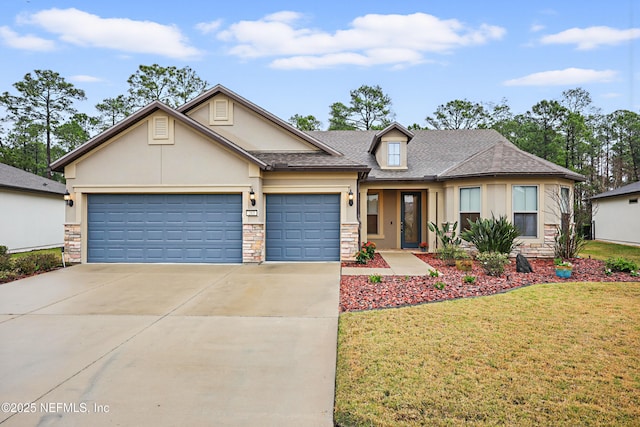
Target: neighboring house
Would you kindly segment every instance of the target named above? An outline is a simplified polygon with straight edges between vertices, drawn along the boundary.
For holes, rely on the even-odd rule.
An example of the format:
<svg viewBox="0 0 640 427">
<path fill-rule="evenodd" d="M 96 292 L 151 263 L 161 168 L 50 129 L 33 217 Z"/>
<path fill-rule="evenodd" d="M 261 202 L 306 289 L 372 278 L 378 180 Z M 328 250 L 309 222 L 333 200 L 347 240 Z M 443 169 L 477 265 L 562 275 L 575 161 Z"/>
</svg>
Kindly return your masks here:
<svg viewBox="0 0 640 427">
<path fill-rule="evenodd" d="M 65 190 L 65 185 L 5 164 L 0 163 L 0 245 L 7 246 L 11 252 L 19 252 L 45 248 L 58 247 L 63 246 L 63 225 L 65 221 L 64 202 L 63 197 Z"/>
<path fill-rule="evenodd" d="M 637 245 L 640 244 L 640 182 L 637 182 L 609 191 L 602 193 L 592 197 L 593 225 L 593 238 L 599 240 Z"/>
<path fill-rule="evenodd" d="M 584 180 L 582 176 L 520 150 L 493 130 L 425 131 L 411 132 L 397 123 L 381 131 L 349 131 L 303 132 L 222 86 L 217 86 L 176 110 L 155 101 L 52 164 L 53 170 L 64 171 L 75 205 L 66 209 L 65 244 L 70 262 L 205 262 L 330 261 L 353 259 L 361 241 L 372 240 L 381 248 L 417 248 L 420 241 L 428 241 L 432 251 L 436 245 L 435 235 L 426 228 L 429 221 L 441 223 L 505 214 L 524 231 L 522 251 L 529 255 L 553 255 L 553 237 L 560 218 L 551 204 L 558 194 L 571 192 L 575 181 Z"/>
</svg>

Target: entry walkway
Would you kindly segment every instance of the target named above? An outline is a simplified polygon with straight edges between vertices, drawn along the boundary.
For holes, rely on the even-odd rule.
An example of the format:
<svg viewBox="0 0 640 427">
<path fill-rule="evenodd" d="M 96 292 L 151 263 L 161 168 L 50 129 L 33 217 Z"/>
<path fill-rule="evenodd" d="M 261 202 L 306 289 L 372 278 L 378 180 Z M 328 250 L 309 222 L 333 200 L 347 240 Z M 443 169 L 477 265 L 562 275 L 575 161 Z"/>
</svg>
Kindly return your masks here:
<svg viewBox="0 0 640 427">
<path fill-rule="evenodd" d="M 371 268 L 349 267 L 343 267 L 341 274 L 344 275 L 373 275 L 371 274 L 388 275 L 409 276 L 426 275 L 433 268 L 429 265 L 418 258 L 412 252 L 406 251 L 377 251 L 387 263 L 390 268 Z"/>
</svg>

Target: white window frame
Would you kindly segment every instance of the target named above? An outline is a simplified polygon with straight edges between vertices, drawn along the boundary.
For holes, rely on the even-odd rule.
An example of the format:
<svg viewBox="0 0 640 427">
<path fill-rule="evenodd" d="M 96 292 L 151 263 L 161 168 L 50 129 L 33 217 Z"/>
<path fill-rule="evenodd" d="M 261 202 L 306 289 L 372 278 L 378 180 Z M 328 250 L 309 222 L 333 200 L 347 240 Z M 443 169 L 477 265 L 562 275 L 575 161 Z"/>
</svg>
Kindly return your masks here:
<svg viewBox="0 0 640 427">
<path fill-rule="evenodd" d="M 462 220 L 462 214 L 473 214 L 478 213 L 478 219 L 481 215 L 482 210 L 482 191 L 480 186 L 472 186 L 468 187 L 459 187 L 459 227 L 460 231 L 468 229 L 468 222 Z M 476 190 L 478 191 L 478 209 L 463 209 L 463 191 Z"/>
<path fill-rule="evenodd" d="M 387 143 L 387 165 L 391 167 L 401 167 L 401 142 L 392 141 Z M 394 148 L 392 151 L 392 146 Z M 395 151 L 397 147 L 397 152 Z"/>
<path fill-rule="evenodd" d="M 524 230 L 520 229 L 522 238 L 529 238 L 534 239 L 538 238 L 539 230 L 539 224 L 540 216 L 539 212 L 540 202 L 540 193 L 538 185 L 512 185 L 512 212 L 513 224 L 517 226 L 516 215 L 522 214 L 526 215 L 530 215 L 535 214 L 535 235 L 528 235 L 524 234 Z M 535 196 L 535 209 L 526 209 L 520 210 L 516 210 L 515 198 L 517 194 L 515 190 L 517 188 L 535 188 L 536 193 Z M 526 189 L 525 191 L 525 203 L 526 201 Z"/>
<path fill-rule="evenodd" d="M 382 191 L 373 191 L 367 194 L 366 202 L 367 204 L 367 221 L 366 225 L 367 235 L 369 238 L 373 236 L 378 236 L 382 235 L 382 229 L 381 231 L 382 223 L 381 219 L 382 215 L 381 209 L 382 205 Z M 377 233 L 370 233 L 368 227 L 369 215 L 369 196 L 377 194 L 377 215 L 376 213 L 377 219 Z"/>
</svg>

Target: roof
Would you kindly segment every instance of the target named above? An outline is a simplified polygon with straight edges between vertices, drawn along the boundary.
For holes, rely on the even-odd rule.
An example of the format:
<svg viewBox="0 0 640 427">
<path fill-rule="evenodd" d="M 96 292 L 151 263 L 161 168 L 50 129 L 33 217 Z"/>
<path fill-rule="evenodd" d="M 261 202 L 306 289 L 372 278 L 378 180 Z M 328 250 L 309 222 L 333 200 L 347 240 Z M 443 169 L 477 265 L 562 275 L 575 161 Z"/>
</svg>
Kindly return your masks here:
<svg viewBox="0 0 640 427">
<path fill-rule="evenodd" d="M 366 165 L 371 168 L 367 180 L 438 180 L 459 178 L 504 175 L 558 176 L 579 181 L 585 180 L 584 176 L 520 150 L 495 130 L 487 129 L 463 130 L 416 130 L 410 144 L 407 145 L 407 162 L 408 166 L 407 170 L 381 169 L 377 163 L 375 156 L 367 151 L 377 131 L 321 131 L 309 132 L 315 137 L 342 152 L 353 161 Z"/>
<path fill-rule="evenodd" d="M 268 165 L 257 158 L 228 139 L 196 121 L 185 114 L 182 114 L 159 101 L 154 101 L 145 107 L 98 135 L 62 157 L 51 164 L 52 170 L 62 172 L 65 166 L 91 151 L 126 129 L 157 111 L 162 111 L 207 137 L 212 139 L 239 155 L 256 164 L 263 169 L 267 169 Z"/>
<path fill-rule="evenodd" d="M 375 154 L 377 148 L 381 141 L 383 136 L 393 130 L 397 130 L 402 133 L 407 137 L 407 142 L 411 141 L 415 133 L 413 133 L 403 126 L 396 122 L 394 122 L 388 126 L 384 129 L 375 134 L 368 150 L 369 153 Z"/>
<path fill-rule="evenodd" d="M 627 195 L 636 193 L 640 193 L 640 181 L 632 183 L 616 189 L 601 193 L 590 198 L 592 199 L 598 199 L 619 196 Z"/>
<path fill-rule="evenodd" d="M 64 184 L 45 178 L 5 164 L 0 163 L 0 187 L 37 192 L 63 195 L 66 188 Z"/>
<path fill-rule="evenodd" d="M 308 153 L 293 152 L 289 153 L 285 152 L 252 152 L 252 154 L 269 165 L 271 170 L 289 171 L 298 170 L 322 170 L 326 171 L 333 170 L 344 170 L 364 172 L 369 172 L 370 168 L 363 164 L 358 163 L 345 156 L 332 156 L 324 152 Z"/>
</svg>

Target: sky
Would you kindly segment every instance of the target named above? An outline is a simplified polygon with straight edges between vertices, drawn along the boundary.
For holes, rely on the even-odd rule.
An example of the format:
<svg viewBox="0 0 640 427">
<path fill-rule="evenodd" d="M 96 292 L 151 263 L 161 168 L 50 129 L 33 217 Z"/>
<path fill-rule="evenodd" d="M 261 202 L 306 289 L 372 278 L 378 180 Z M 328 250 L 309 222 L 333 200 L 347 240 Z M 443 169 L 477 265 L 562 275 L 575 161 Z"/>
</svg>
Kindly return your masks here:
<svg viewBox="0 0 640 427">
<path fill-rule="evenodd" d="M 561 99 L 564 90 L 580 87 L 590 92 L 594 105 L 607 114 L 622 108 L 640 113 L 640 3 L 635 0 L 436 1 L 418 0 L 287 1 L 214 1 L 114 0 L 110 1 L 38 0 L 0 0 L 0 91 L 17 94 L 12 85 L 36 69 L 53 70 L 86 93 L 87 100 L 74 104 L 79 111 L 96 115 L 94 106 L 101 101 L 127 92 L 127 79 L 142 65 L 189 66 L 212 86 L 219 83 L 285 120 L 296 114 L 313 115 L 328 127 L 329 107 L 334 102 L 350 103 L 349 92 L 363 85 L 379 85 L 391 99 L 395 120 L 407 126 L 414 123 L 422 125 L 438 106 L 455 99 L 497 104 L 505 99 L 514 113 L 524 113 L 541 100 Z"/>
</svg>

